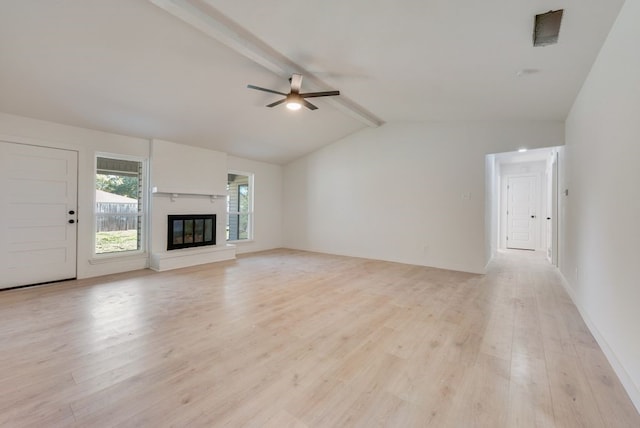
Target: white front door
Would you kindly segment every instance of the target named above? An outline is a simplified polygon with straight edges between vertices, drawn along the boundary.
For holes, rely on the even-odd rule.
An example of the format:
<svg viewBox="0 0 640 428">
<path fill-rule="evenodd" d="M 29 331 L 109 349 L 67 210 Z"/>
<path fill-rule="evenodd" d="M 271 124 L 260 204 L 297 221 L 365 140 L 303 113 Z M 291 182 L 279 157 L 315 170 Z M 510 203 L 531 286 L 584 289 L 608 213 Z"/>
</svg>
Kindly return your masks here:
<svg viewBox="0 0 640 428">
<path fill-rule="evenodd" d="M 537 218 L 536 209 L 537 201 L 536 197 L 537 183 L 537 176 L 533 175 L 508 177 L 507 182 L 507 248 L 535 250 L 536 246 L 536 230 Z"/>
<path fill-rule="evenodd" d="M 0 142 L 0 231 L 0 289 L 5 288 L 68 279 L 76 277 L 77 194 L 77 152 L 71 151 L 4 142 Z"/>
</svg>

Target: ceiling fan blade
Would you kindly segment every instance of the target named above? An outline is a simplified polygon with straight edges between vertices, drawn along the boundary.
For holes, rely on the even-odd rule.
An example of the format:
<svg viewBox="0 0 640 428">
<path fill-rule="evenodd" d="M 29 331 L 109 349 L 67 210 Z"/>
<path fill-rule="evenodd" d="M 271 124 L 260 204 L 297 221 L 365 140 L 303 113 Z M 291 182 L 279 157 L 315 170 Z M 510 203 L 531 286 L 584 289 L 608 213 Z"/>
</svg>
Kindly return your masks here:
<svg viewBox="0 0 640 428">
<path fill-rule="evenodd" d="M 304 99 L 302 101 L 305 107 L 306 107 L 311 110 L 317 110 L 318 108 L 318 107 L 312 104 Z"/>
<path fill-rule="evenodd" d="M 286 96 L 287 94 L 273 90 L 256 86 L 252 85 L 247 85 L 247 88 L 258 90 L 271 93 L 277 94 L 281 95 Z"/>
<path fill-rule="evenodd" d="M 280 100 L 267 105 L 265 106 L 268 107 L 274 107 L 283 103 L 286 101 L 286 97 L 285 99 Z"/>
<path fill-rule="evenodd" d="M 322 92 L 318 92 L 308 93 L 298 94 L 303 98 L 319 97 L 332 96 L 336 96 L 340 95 L 340 91 L 326 91 Z"/>
<path fill-rule="evenodd" d="M 302 79 L 302 75 L 298 74 L 292 74 L 291 81 L 291 92 L 294 93 L 299 93 L 300 89 L 301 89 Z"/>
</svg>

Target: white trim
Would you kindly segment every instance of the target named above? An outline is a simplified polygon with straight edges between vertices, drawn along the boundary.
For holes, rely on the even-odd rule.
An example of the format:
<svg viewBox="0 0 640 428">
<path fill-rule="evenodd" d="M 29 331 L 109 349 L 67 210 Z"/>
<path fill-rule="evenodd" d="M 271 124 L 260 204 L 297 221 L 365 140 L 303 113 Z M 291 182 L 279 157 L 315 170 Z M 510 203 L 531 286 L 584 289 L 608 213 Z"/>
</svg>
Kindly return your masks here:
<svg viewBox="0 0 640 428">
<path fill-rule="evenodd" d="M 478 272 L 483 275 L 487 274 L 489 267 L 494 259 L 495 255 L 492 255 L 489 260 L 485 265 L 481 272 Z"/>
<path fill-rule="evenodd" d="M 633 381 L 624 367 L 620 362 L 612 348 L 609 345 L 604 337 L 599 331 L 579 302 L 575 293 L 567 280 L 562 273 L 558 270 L 561 278 L 561 282 L 565 290 L 578 310 L 586 325 L 598 344 L 602 350 L 606 358 L 612 367 L 636 409 L 640 414 L 640 389 Z"/>
<path fill-rule="evenodd" d="M 115 263 L 124 261 L 129 260 L 133 261 L 138 260 L 146 260 L 149 258 L 149 254 L 145 252 L 143 253 L 131 251 L 126 252 L 114 253 L 106 253 L 98 255 L 99 257 L 89 259 L 88 262 L 92 265 L 97 265 L 111 263 Z"/>
<path fill-rule="evenodd" d="M 252 243 L 256 241 L 253 239 L 246 239 L 244 240 L 227 240 L 226 242 L 229 244 L 237 245 L 238 244 L 243 245 L 241 244 Z"/>
<path fill-rule="evenodd" d="M 547 169 L 545 173 L 547 177 L 547 186 L 550 194 L 547 194 L 547 199 L 551 203 L 547 207 L 547 211 L 551 217 L 551 242 L 546 242 L 547 247 L 551 253 L 547 258 L 552 265 L 559 267 L 559 235 L 560 191 L 559 187 L 560 181 L 560 163 L 558 149 L 553 148 L 547 163 Z M 555 187 L 554 185 L 555 178 Z"/>
<path fill-rule="evenodd" d="M 198 197 L 202 196 L 210 198 L 212 203 L 219 199 L 227 198 L 227 194 L 216 194 L 208 192 L 182 192 L 174 191 L 166 189 L 158 189 L 158 187 L 151 187 L 151 195 L 164 195 L 169 196 L 171 202 L 175 202 L 175 200 L 181 197 Z"/>
<path fill-rule="evenodd" d="M 72 151 L 76 151 L 79 153 L 83 152 L 83 148 L 81 145 L 72 143 L 65 142 L 61 142 L 54 140 L 48 140 L 30 137 L 12 135 L 8 134 L 0 134 L 0 141 L 34 146 L 68 150 Z"/>
<path fill-rule="evenodd" d="M 249 242 L 253 242 L 255 234 L 254 227 L 254 199 L 255 193 L 254 191 L 255 173 L 252 172 L 229 169 L 226 174 L 232 174 L 246 176 L 248 177 L 249 191 L 249 210 L 245 212 L 230 211 L 228 205 L 229 192 L 227 192 L 226 199 L 226 204 L 225 212 L 227 217 L 225 220 L 225 229 L 228 222 L 228 215 L 248 215 L 249 231 L 248 238 L 243 240 L 226 240 L 226 235 L 224 240 L 228 243 Z"/>
<path fill-rule="evenodd" d="M 126 155 L 104 152 L 95 152 L 93 161 L 92 210 L 92 233 L 91 256 L 89 263 L 93 265 L 99 264 L 98 260 L 105 260 L 105 262 L 120 260 L 128 258 L 148 257 L 148 252 L 150 221 L 150 198 L 148 182 L 150 178 L 148 164 L 148 159 L 138 156 Z M 140 249 L 136 250 L 96 254 L 97 217 L 96 206 L 96 192 L 97 160 L 98 157 L 117 159 L 139 162 L 142 164 L 142 212 L 135 215 L 142 218 L 142 226 L 140 244 Z"/>
</svg>

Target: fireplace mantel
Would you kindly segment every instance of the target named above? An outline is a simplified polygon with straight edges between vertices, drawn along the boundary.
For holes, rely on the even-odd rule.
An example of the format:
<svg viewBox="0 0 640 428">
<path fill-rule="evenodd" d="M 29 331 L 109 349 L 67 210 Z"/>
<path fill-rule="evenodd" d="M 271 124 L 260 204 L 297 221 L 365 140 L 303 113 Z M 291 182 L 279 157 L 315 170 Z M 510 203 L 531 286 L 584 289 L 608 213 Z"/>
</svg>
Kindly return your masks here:
<svg viewBox="0 0 640 428">
<path fill-rule="evenodd" d="M 225 194 L 218 194 L 210 192 L 203 190 L 204 191 L 188 192 L 178 191 L 175 189 L 160 189 L 157 187 L 153 187 L 150 192 L 155 195 L 165 195 L 169 196 L 172 202 L 181 197 L 198 197 L 202 196 L 211 198 L 212 203 L 219 199 L 224 199 L 228 196 Z"/>
</svg>

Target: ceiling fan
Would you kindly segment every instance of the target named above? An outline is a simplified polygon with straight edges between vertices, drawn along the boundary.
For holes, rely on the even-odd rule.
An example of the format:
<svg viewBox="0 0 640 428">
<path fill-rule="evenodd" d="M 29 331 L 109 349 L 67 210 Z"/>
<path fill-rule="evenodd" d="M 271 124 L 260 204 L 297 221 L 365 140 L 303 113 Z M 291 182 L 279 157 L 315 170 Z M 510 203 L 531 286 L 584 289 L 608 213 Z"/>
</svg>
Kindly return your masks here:
<svg viewBox="0 0 640 428">
<path fill-rule="evenodd" d="M 267 105 L 266 107 L 274 107 L 286 102 L 286 106 L 291 110 L 299 110 L 302 105 L 311 110 L 316 110 L 318 107 L 307 101 L 306 98 L 318 97 L 335 96 L 340 95 L 340 92 L 336 90 L 332 91 L 315 92 L 307 93 L 300 93 L 303 75 L 298 74 L 293 74 L 289 80 L 290 82 L 290 92 L 287 94 L 277 91 L 252 85 L 247 85 L 248 88 L 285 96 L 285 98 Z"/>
</svg>

